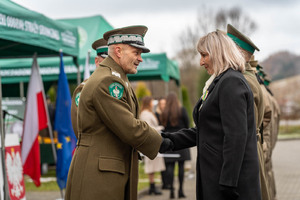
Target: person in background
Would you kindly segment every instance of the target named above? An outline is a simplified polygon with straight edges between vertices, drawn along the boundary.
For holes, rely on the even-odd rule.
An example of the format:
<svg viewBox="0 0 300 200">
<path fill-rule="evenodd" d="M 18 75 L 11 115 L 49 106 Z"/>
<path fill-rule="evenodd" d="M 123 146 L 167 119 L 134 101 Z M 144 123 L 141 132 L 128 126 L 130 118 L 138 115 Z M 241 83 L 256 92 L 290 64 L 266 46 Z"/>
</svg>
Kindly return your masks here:
<svg viewBox="0 0 300 200">
<path fill-rule="evenodd" d="M 161 125 L 162 125 L 160 121 L 160 116 L 166 105 L 166 101 L 165 97 L 162 97 L 158 99 L 158 103 L 155 110 L 155 116 L 156 116 L 160 126 Z M 165 171 L 161 171 L 161 175 L 162 187 L 163 191 L 165 189 L 170 189 L 170 188 L 167 184 L 166 175 L 166 171 L 164 170 Z"/>
<path fill-rule="evenodd" d="M 165 171 L 165 165 L 164 160 L 162 156 L 158 155 L 155 159 L 151 160 L 147 157 L 145 155 L 144 160 L 145 164 L 144 166 L 144 170 L 146 174 L 148 174 L 150 186 L 149 193 L 150 196 L 152 194 L 157 195 L 161 195 L 162 193 L 155 186 L 155 172 L 158 172 Z M 142 101 L 140 119 L 147 122 L 148 124 L 159 132 L 164 129 L 164 127 L 159 125 L 158 121 L 156 117 L 153 112 L 153 98 L 151 97 L 147 96 L 142 99 Z"/>
<path fill-rule="evenodd" d="M 55 114 L 55 108 L 52 102 L 51 101 L 50 97 L 47 95 L 46 98 L 47 106 L 49 114 L 49 116 L 51 124 L 52 130 L 54 130 Z"/>
<path fill-rule="evenodd" d="M 183 128 L 189 128 L 189 120 L 188 115 L 186 110 L 180 103 L 175 93 L 171 92 L 166 99 L 166 106 L 163 111 L 160 117 L 162 125 L 165 127 L 164 132 L 175 132 Z M 178 163 L 178 177 L 179 183 L 178 198 L 184 198 L 186 197 L 183 191 L 184 173 L 184 165 L 185 161 L 191 159 L 190 155 L 190 151 L 187 147 L 186 149 L 184 149 L 172 152 L 166 152 L 165 162 L 166 166 L 166 179 L 170 189 L 170 197 L 171 199 L 175 198 L 173 182 L 174 182 L 174 171 L 175 163 Z M 172 155 L 174 156 L 178 155 L 178 157 L 169 157 Z"/>
<path fill-rule="evenodd" d="M 72 125 L 76 138 L 78 139 L 77 120 L 77 113 L 80 97 L 81 92 L 85 84 L 88 79 L 86 79 L 80 84 L 76 87 L 73 93 L 71 102 L 71 117 Z M 92 47 L 96 52 L 97 54 L 95 58 L 95 63 L 96 69 L 102 61 L 108 56 L 108 50 L 107 41 L 102 38 L 93 42 Z"/>
<path fill-rule="evenodd" d="M 204 67 L 211 76 L 207 81 L 205 85 L 203 95 L 195 105 L 193 113 L 193 117 L 196 127 L 193 128 L 183 129 L 173 133 L 162 133 L 162 137 L 170 139 L 174 143 L 161 143 L 160 154 L 169 149 L 177 150 L 197 146 L 197 158 L 196 169 L 197 167 L 196 184 L 197 200 L 261 200 L 257 146 L 256 129 L 253 98 L 253 95 L 247 82 L 243 75 L 245 68 L 245 61 L 238 48 L 232 40 L 227 35 L 222 32 L 217 30 L 206 35 L 200 38 L 197 45 L 197 49 L 201 56 L 200 65 Z"/>
<path fill-rule="evenodd" d="M 158 103 L 155 110 L 155 114 L 159 123 L 160 126 L 161 124 L 160 119 L 160 115 L 161 115 L 166 105 L 166 100 L 163 96 L 162 98 L 158 99 Z"/>
</svg>

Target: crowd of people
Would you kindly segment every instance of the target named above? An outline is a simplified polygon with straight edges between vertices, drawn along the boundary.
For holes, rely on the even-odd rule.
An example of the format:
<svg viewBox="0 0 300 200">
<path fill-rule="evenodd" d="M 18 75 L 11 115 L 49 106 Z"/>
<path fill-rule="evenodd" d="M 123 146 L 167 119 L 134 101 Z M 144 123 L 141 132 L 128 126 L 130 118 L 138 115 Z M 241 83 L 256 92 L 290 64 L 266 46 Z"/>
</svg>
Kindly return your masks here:
<svg viewBox="0 0 300 200">
<path fill-rule="evenodd" d="M 180 130 L 182 128 L 189 128 L 189 118 L 187 112 L 180 102 L 175 93 L 171 92 L 166 98 L 160 98 L 156 109 L 154 109 L 153 104 L 153 100 L 151 97 L 147 96 L 142 99 L 142 103 L 141 114 L 140 119 L 145 121 L 151 126 L 155 128 L 160 132 L 171 132 Z M 174 174 L 175 164 L 178 163 L 178 182 L 179 180 L 178 197 L 181 198 L 185 198 L 183 187 L 185 167 L 184 165 L 186 160 L 191 160 L 190 149 L 183 149 L 178 151 L 167 151 L 162 155 L 160 154 L 152 161 L 145 157 L 145 173 L 149 175 L 149 181 L 150 185 L 149 194 L 153 194 L 158 195 L 162 194 L 154 185 L 154 172 L 161 172 L 162 189 L 170 190 L 170 199 L 175 199 L 174 186 Z M 152 170 L 149 171 L 150 166 Z"/>
<path fill-rule="evenodd" d="M 158 106 L 154 110 L 152 97 L 143 97 L 141 109 L 136 96 L 126 74 L 136 74 L 139 63 L 143 61 L 141 54 L 151 51 L 144 45 L 144 37 L 148 28 L 144 26 L 133 26 L 116 29 L 106 32 L 101 40 L 106 47 L 100 45 L 94 45 L 98 57 L 102 55 L 106 48 L 105 59 L 94 63 L 98 66 L 89 79 L 84 82 L 73 94 L 72 103 L 72 123 L 78 141 L 69 172 L 65 199 L 86 199 L 137 200 L 137 192 L 139 159 L 144 155 L 145 171 L 149 179 L 149 195 L 161 195 L 161 190 L 155 186 L 154 176 L 156 172 L 161 172 L 162 188 L 170 190 L 170 199 L 175 198 L 174 177 L 174 165 L 178 163 L 178 198 L 185 198 L 184 187 L 184 165 L 186 161 L 191 159 L 189 148 L 195 146 L 197 150 L 196 167 L 196 200 L 276 200 L 275 182 L 271 157 L 277 138 L 280 113 L 278 105 L 268 87 L 269 80 L 252 54 L 259 48 L 249 38 L 228 23 L 227 32 L 217 30 L 209 33 L 200 38 L 195 46 L 201 56 L 200 63 L 206 70 L 210 77 L 206 82 L 202 95 L 196 104 L 193 111 L 194 127 L 189 127 L 189 119 L 187 112 L 178 99 L 175 93 L 171 93 L 165 98 L 159 100 Z"/>
</svg>

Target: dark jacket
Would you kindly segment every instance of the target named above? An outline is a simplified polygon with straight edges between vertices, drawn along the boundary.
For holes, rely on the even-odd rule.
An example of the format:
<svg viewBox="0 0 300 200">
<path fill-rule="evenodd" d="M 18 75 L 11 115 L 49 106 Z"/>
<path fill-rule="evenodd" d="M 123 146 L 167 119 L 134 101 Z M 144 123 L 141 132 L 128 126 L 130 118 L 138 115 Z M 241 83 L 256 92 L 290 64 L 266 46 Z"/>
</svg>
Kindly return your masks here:
<svg viewBox="0 0 300 200">
<path fill-rule="evenodd" d="M 164 130 L 164 132 L 171 132 L 169 133 L 175 132 L 183 128 L 189 128 L 189 120 L 187 112 L 185 108 L 183 106 L 181 109 L 181 115 L 179 119 L 178 123 L 176 126 L 172 126 L 169 121 L 168 121 L 166 126 Z M 190 153 L 190 149 L 188 148 L 184 149 L 182 149 L 177 151 L 167 152 L 164 154 L 171 154 L 175 155 L 175 154 L 180 156 L 179 158 L 165 157 L 165 162 L 170 162 L 183 161 L 190 160 L 191 158 Z"/>
<path fill-rule="evenodd" d="M 257 142 L 254 112 L 253 97 L 252 93 L 245 79 L 241 73 L 231 69 L 229 69 L 214 79 L 208 90 L 208 97 L 204 100 L 200 99 L 196 105 L 193 112 L 193 116 L 196 127 L 188 129 L 183 129 L 173 134 L 166 135 L 174 142 L 175 146 L 174 150 L 176 150 L 197 145 L 197 185 L 197 200 L 223 200 L 224 198 L 220 190 L 220 185 L 235 187 L 240 196 L 237 200 L 261 200 L 261 195 L 259 181 L 259 171 L 257 150 L 256 143 Z"/>
</svg>

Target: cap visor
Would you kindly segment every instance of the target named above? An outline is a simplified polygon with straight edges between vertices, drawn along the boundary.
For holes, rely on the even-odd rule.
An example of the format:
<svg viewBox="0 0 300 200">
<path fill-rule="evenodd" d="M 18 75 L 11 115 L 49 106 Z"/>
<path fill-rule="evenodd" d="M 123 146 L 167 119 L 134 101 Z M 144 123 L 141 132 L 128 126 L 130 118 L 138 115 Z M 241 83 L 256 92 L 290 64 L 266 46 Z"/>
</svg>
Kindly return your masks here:
<svg viewBox="0 0 300 200">
<path fill-rule="evenodd" d="M 151 50 L 146 47 L 141 45 L 135 44 L 128 44 L 130 45 L 137 48 L 142 49 L 142 52 L 145 53 L 149 53 L 150 51 Z"/>
</svg>

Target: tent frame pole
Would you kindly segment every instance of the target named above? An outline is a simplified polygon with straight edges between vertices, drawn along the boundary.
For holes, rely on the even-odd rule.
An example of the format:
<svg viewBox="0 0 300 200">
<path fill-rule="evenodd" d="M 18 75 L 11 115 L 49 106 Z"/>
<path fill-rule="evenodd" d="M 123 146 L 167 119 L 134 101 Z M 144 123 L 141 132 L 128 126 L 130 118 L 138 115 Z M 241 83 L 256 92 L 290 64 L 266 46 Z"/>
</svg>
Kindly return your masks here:
<svg viewBox="0 0 300 200">
<path fill-rule="evenodd" d="M 3 174 L 3 187 L 4 185 L 3 191 L 3 195 L 5 200 L 10 200 L 10 198 L 8 190 L 8 186 L 7 177 L 5 161 L 5 131 L 3 127 L 3 118 L 2 101 L 2 90 L 1 77 L 1 73 L 0 75 L 0 125 L 1 143 L 1 156 L 2 172 L 0 172 L 1 173 Z M 2 191 L 2 188 L 1 189 Z"/>
</svg>

